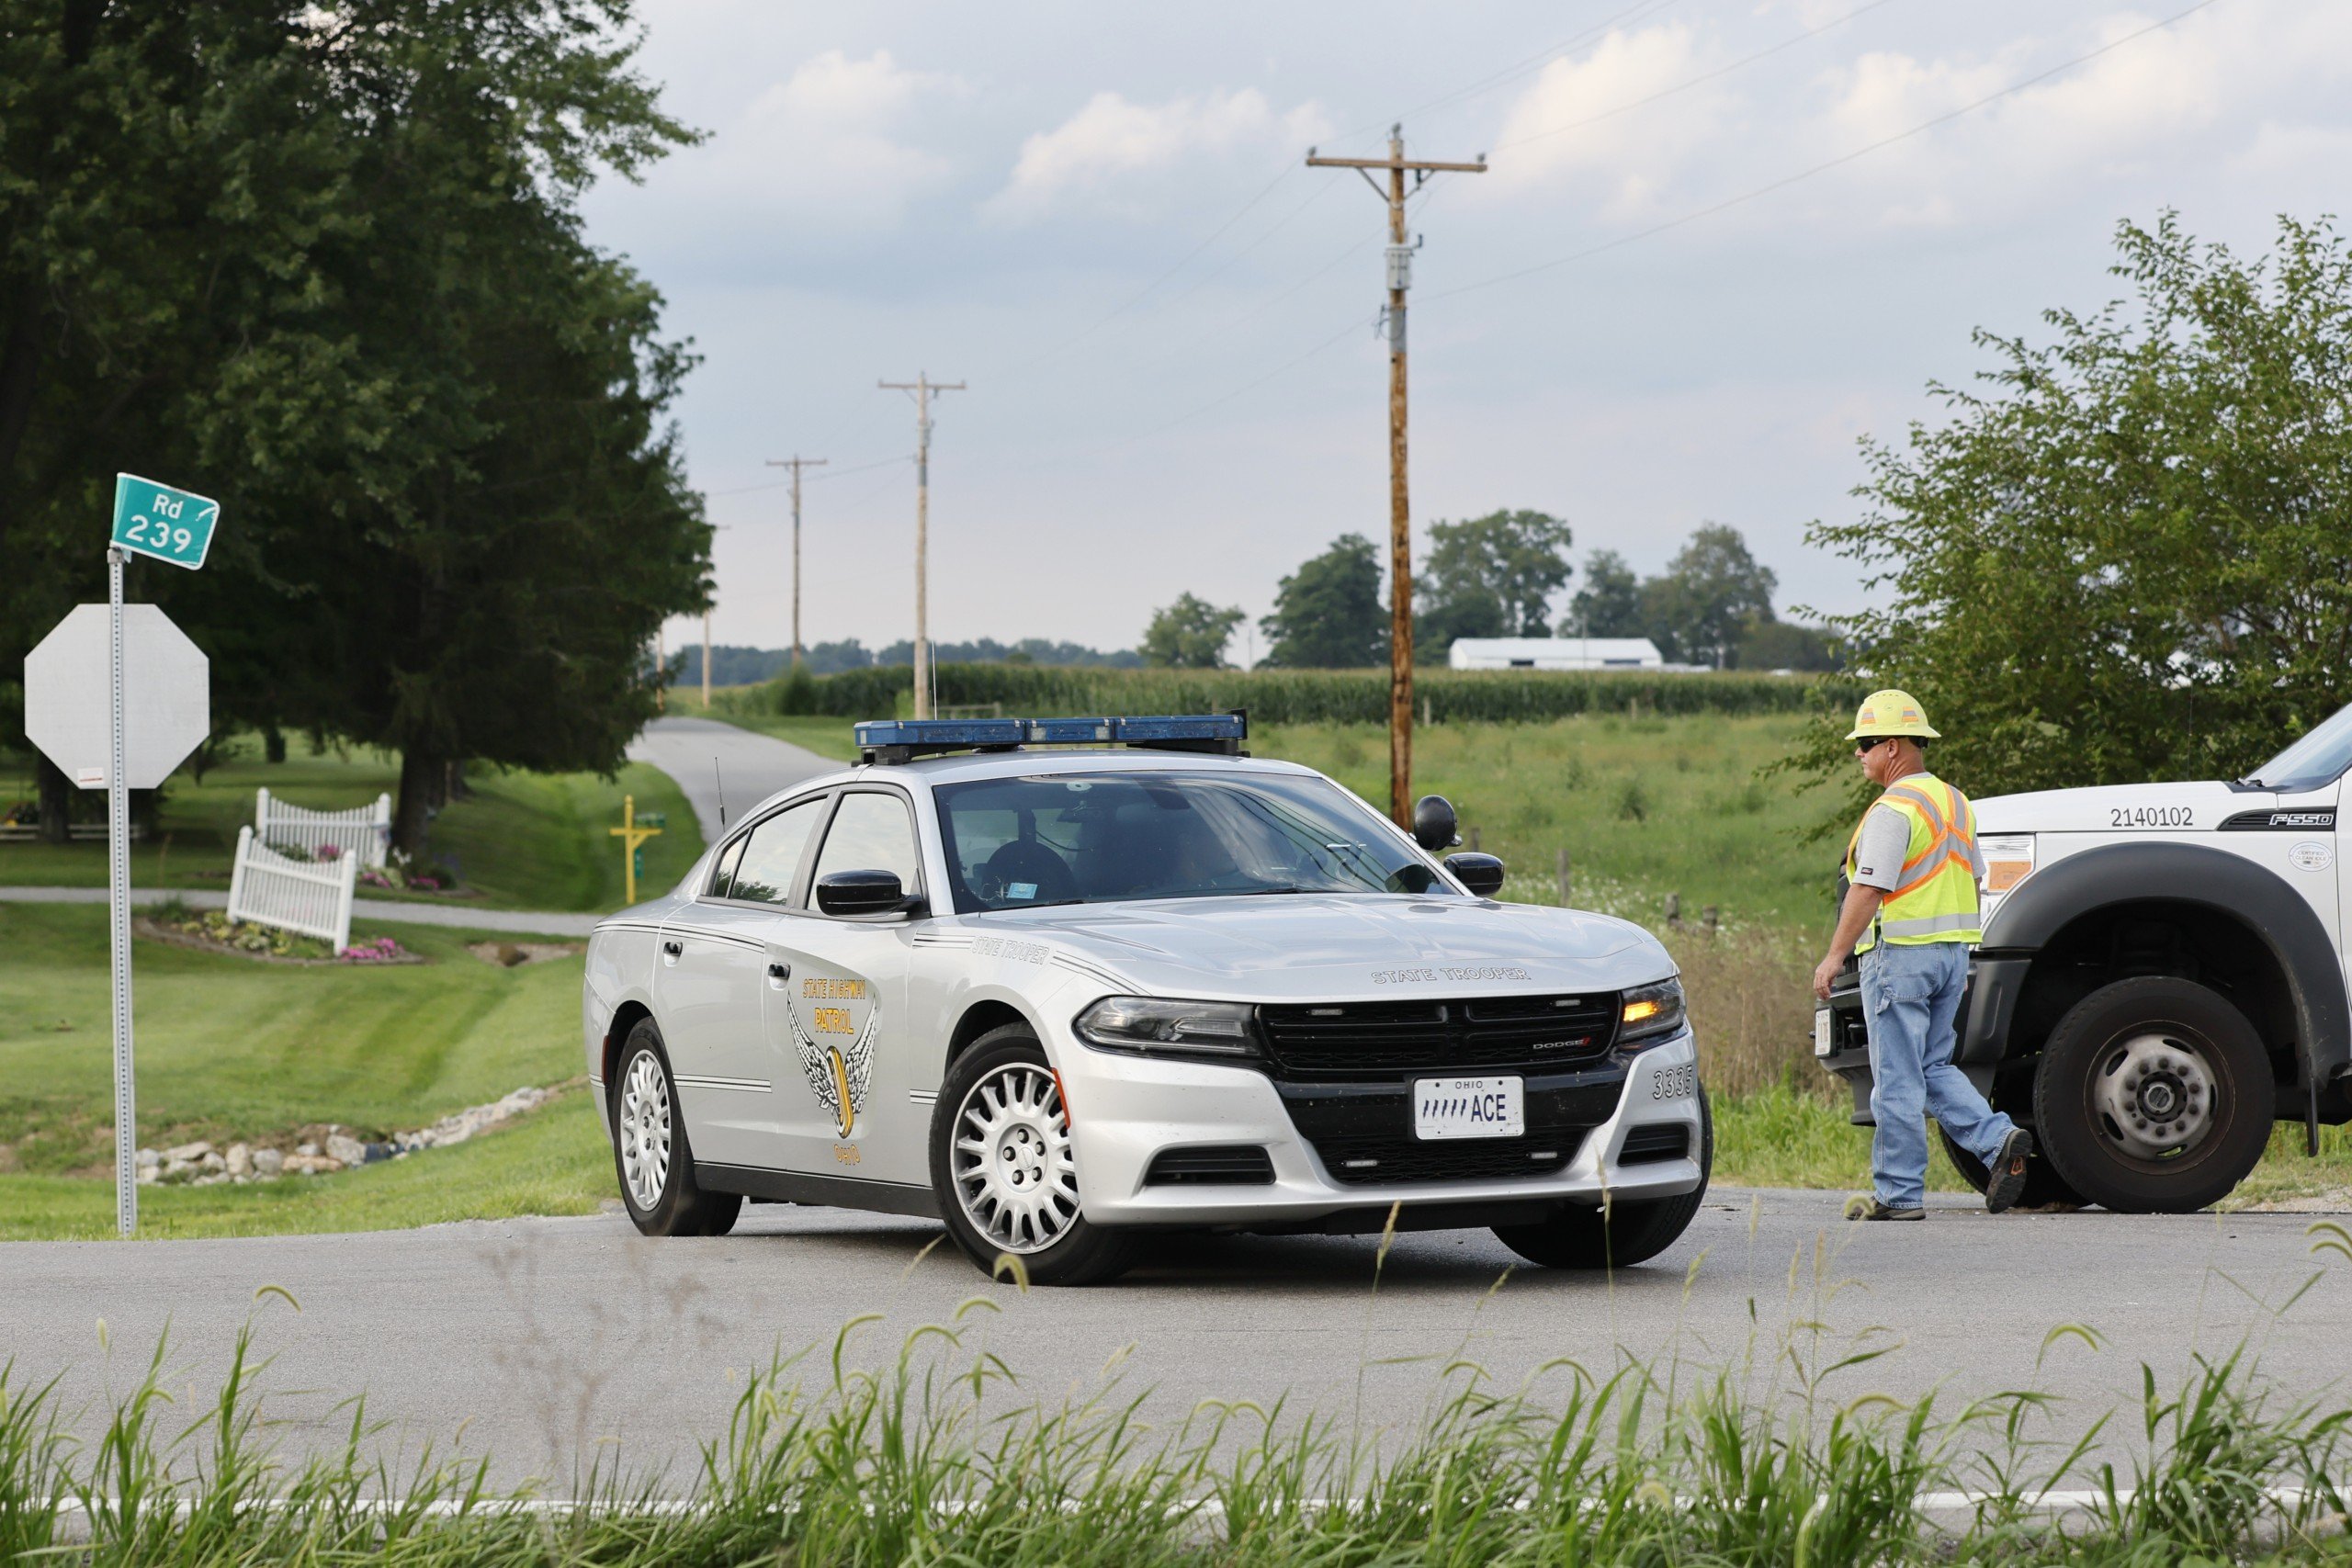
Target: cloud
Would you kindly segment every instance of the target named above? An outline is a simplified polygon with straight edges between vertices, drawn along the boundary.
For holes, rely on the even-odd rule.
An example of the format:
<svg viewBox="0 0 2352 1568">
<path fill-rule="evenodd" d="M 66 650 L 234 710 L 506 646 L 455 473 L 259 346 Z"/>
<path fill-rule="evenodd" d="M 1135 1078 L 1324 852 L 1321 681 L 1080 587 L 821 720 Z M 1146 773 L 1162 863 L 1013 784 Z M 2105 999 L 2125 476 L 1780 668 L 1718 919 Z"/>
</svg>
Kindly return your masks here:
<svg viewBox="0 0 2352 1568">
<path fill-rule="evenodd" d="M 788 78 L 762 91 L 716 140 L 723 176 L 761 199 L 820 210 L 824 226 L 836 231 L 891 227 L 912 199 L 947 179 L 954 170 L 950 158 L 911 140 L 912 126 L 933 107 L 967 97 L 969 85 L 952 73 L 906 69 L 885 49 L 857 59 L 836 48 L 802 62 Z"/>
<path fill-rule="evenodd" d="M 1071 204 L 1135 220 L 1153 216 L 1173 201 L 1201 164 L 1242 159 L 1266 161 L 1305 150 L 1331 132 L 1320 106 L 1308 102 L 1279 114 L 1260 90 L 1179 97 L 1159 105 L 1139 104 L 1114 91 L 1099 92 L 1060 126 L 1027 136 L 1006 185 L 986 206 L 989 215 L 1009 222 L 1032 221 Z"/>
<path fill-rule="evenodd" d="M 1655 105 L 1611 113 L 1685 83 L 1706 69 L 1709 62 L 1692 28 L 1680 24 L 1610 34 L 1589 52 L 1551 62 L 1511 106 L 1495 142 L 1492 198 L 1544 184 L 1581 183 L 1600 189 L 1607 216 L 1626 217 L 1645 211 L 1662 196 L 1689 155 L 1717 135 L 1730 98 L 1709 85 L 1677 93 Z"/>
</svg>

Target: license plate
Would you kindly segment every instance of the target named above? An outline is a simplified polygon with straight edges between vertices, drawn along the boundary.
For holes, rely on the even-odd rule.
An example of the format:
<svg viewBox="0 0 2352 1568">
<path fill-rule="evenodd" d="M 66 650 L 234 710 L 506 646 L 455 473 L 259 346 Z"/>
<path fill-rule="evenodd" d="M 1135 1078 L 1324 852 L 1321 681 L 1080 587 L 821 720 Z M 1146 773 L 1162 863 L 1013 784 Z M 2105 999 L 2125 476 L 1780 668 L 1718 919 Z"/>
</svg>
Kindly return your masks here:
<svg viewBox="0 0 2352 1568">
<path fill-rule="evenodd" d="M 1815 1010 L 1815 1030 L 1814 1049 L 1816 1057 L 1826 1057 L 1833 1050 L 1832 1012 L 1826 1008 Z"/>
<path fill-rule="evenodd" d="M 1424 1141 L 1511 1137 L 1524 1134 L 1523 1081 L 1518 1077 L 1488 1077 L 1417 1079 L 1414 1089 L 1416 1137 Z"/>
</svg>

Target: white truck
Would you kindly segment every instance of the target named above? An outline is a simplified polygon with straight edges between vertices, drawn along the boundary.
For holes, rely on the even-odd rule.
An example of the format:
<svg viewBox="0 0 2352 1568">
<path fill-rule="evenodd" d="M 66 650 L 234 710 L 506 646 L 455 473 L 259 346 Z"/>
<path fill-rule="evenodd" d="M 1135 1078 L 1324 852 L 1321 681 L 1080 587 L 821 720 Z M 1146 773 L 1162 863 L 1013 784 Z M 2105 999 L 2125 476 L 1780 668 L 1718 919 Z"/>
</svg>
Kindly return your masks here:
<svg viewBox="0 0 2352 1568">
<path fill-rule="evenodd" d="M 2025 1204 L 2090 1203 L 2133 1213 L 2196 1211 L 2226 1196 L 2256 1165 L 2275 1122 L 2339 1124 L 2352 1119 L 2352 1009 L 2347 1009 L 2344 877 L 2335 830 L 2343 777 L 2352 766 L 2352 708 L 2344 709 L 2240 781 L 2086 787 L 1976 800 L 1986 863 L 1984 932 L 1959 1021 L 1955 1061 L 1997 1107 L 2033 1129 L 2038 1147 Z M 1850 964 L 1815 1021 L 1815 1055 L 1852 1090 L 1855 1123 L 1870 1125 L 1871 1062 L 1855 969 Z M 1964 1176 L 1982 1186 L 1983 1168 L 1947 1140 L 1945 1145 Z"/>
</svg>

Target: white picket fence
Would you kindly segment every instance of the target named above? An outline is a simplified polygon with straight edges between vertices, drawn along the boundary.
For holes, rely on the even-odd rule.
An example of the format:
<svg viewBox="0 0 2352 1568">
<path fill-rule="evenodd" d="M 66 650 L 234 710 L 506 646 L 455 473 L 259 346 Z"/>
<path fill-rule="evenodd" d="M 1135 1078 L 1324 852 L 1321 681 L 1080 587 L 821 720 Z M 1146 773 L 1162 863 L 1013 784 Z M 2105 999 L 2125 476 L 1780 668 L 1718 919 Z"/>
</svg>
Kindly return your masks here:
<svg viewBox="0 0 2352 1568">
<path fill-rule="evenodd" d="M 326 861 L 301 862 L 278 853 L 256 840 L 252 827 L 241 828 L 227 911 L 232 921 L 249 921 L 328 941 L 337 952 L 347 948 L 359 860 L 356 854 L 342 854 Z"/>
<path fill-rule="evenodd" d="M 256 829 L 263 844 L 298 847 L 316 858 L 322 849 L 332 846 L 347 857 L 356 857 L 360 864 L 379 870 L 385 865 L 391 828 L 391 802 L 387 793 L 369 805 L 339 811 L 321 811 L 297 807 L 275 797 L 264 787 L 257 795 Z"/>
</svg>

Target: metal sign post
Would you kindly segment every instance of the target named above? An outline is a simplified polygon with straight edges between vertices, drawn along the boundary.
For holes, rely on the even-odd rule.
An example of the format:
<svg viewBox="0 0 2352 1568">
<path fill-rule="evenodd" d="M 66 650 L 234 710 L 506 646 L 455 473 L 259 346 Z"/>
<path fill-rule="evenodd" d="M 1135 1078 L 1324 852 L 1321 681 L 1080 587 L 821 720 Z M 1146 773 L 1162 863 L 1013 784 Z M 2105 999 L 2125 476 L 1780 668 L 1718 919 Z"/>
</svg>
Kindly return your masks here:
<svg viewBox="0 0 2352 1568">
<path fill-rule="evenodd" d="M 129 808 L 126 761 L 123 612 L 125 553 L 120 547 L 108 547 L 109 762 L 107 773 L 114 1084 L 119 1231 L 125 1238 L 135 1234 L 137 1222 L 135 1099 L 131 978 L 129 854 Z"/>
<path fill-rule="evenodd" d="M 125 1237 L 135 1234 L 137 1150 L 131 964 L 129 791 L 158 787 L 209 731 L 209 661 L 156 605 L 125 604 L 125 567 L 133 551 L 192 570 L 203 566 L 220 511 L 210 499 L 120 473 L 107 559 L 107 605 L 83 605 L 72 612 L 25 657 L 25 728 L 32 742 L 82 788 L 107 790 L 113 1057 L 119 1229 Z M 103 698 L 96 689 L 98 668 L 105 669 Z M 128 681 L 133 669 L 140 682 L 134 693 Z"/>
</svg>

